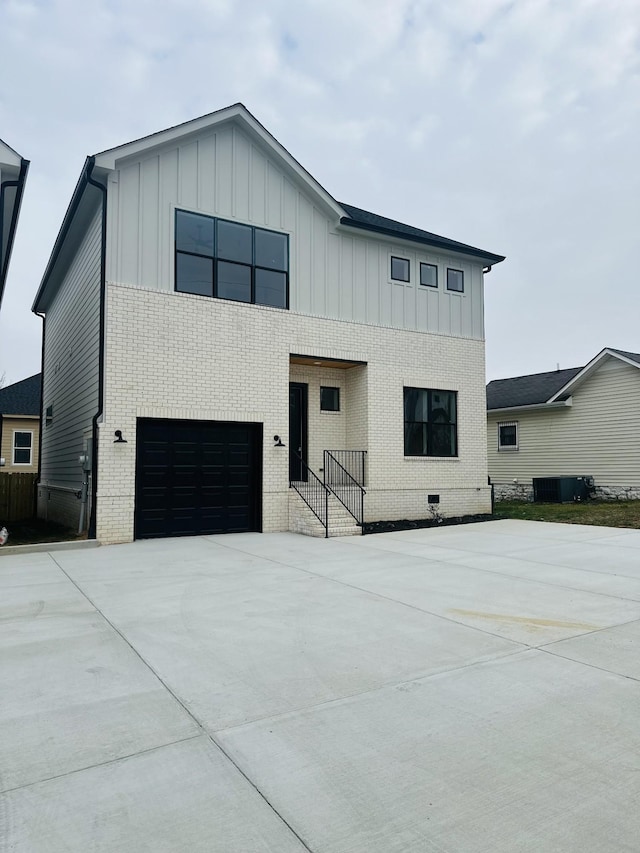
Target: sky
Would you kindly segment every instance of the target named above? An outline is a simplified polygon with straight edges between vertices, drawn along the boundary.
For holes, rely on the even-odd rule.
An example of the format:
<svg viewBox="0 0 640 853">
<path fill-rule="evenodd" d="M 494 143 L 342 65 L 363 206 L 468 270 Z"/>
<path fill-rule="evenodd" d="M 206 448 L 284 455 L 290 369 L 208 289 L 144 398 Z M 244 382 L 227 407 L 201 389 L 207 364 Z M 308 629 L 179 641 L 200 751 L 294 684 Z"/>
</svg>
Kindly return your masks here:
<svg viewBox="0 0 640 853">
<path fill-rule="evenodd" d="M 0 374 L 7 384 L 39 372 L 41 321 L 30 309 L 66 209 L 86 156 L 241 101 L 336 199 L 508 257 L 485 277 L 487 380 L 585 364 L 605 346 L 640 353 L 640 278 L 636 267 L 640 236 L 640 2 L 632 0 L 194 0 L 0 0 L 0 137 L 31 163 L 0 319 Z"/>
</svg>

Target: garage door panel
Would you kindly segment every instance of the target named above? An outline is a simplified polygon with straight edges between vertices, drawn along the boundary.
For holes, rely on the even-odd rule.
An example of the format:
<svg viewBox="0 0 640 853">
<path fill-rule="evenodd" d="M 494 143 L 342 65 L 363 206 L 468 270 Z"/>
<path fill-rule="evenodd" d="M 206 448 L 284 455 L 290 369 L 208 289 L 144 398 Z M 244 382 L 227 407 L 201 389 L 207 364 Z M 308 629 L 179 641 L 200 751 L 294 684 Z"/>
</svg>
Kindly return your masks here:
<svg viewBox="0 0 640 853">
<path fill-rule="evenodd" d="M 190 535 L 261 530 L 260 502 L 262 483 L 261 461 L 262 449 L 262 430 L 260 424 L 139 419 L 138 423 L 135 522 L 136 538 Z"/>
</svg>

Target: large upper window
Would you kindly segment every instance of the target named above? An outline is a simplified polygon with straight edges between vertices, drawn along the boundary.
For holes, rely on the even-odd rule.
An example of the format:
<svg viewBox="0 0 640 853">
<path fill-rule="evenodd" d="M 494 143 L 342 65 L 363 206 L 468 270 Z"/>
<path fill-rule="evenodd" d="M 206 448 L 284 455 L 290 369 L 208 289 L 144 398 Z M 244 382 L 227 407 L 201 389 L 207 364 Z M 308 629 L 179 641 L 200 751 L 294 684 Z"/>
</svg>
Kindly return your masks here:
<svg viewBox="0 0 640 853">
<path fill-rule="evenodd" d="M 287 235 L 251 226 L 177 210 L 175 222 L 176 249 L 175 286 L 176 291 L 288 309 L 289 248 Z"/>
<path fill-rule="evenodd" d="M 13 465 L 32 465 L 32 459 L 33 431 L 14 431 L 13 436 Z"/>
<path fill-rule="evenodd" d="M 458 456 L 457 443 L 457 392 L 449 391 L 404 387 L 404 456 L 454 457 Z"/>
</svg>

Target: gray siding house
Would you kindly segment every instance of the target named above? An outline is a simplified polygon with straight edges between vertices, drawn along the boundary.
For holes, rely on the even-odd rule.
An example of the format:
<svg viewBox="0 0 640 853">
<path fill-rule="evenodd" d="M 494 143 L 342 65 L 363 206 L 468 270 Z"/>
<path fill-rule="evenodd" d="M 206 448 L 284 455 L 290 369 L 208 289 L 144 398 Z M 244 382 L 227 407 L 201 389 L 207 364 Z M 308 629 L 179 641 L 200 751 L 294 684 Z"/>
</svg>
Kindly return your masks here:
<svg viewBox="0 0 640 853">
<path fill-rule="evenodd" d="M 532 495 L 532 479 L 537 477 L 576 476 L 593 476 L 597 496 L 609 499 L 640 498 L 640 354 L 607 348 L 596 355 L 586 366 L 492 381 L 487 386 L 487 450 L 489 473 L 498 498 L 530 499 Z"/>
<path fill-rule="evenodd" d="M 0 139 L 0 309 L 1 307 L 16 230 L 29 165 L 27 161 Z"/>
</svg>

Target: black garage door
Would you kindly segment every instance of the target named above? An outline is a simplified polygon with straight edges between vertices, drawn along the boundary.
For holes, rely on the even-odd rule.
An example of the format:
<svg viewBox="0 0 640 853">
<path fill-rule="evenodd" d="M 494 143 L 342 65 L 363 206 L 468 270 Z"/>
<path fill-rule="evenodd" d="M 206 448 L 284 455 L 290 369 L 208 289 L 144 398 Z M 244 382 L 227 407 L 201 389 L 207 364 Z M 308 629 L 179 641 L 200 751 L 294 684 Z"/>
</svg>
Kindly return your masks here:
<svg viewBox="0 0 640 853">
<path fill-rule="evenodd" d="M 261 530 L 262 452 L 262 424 L 146 419 L 139 419 L 137 430 L 136 496 L 135 509 L 135 538 L 144 538 L 251 531 Z"/>
</svg>

